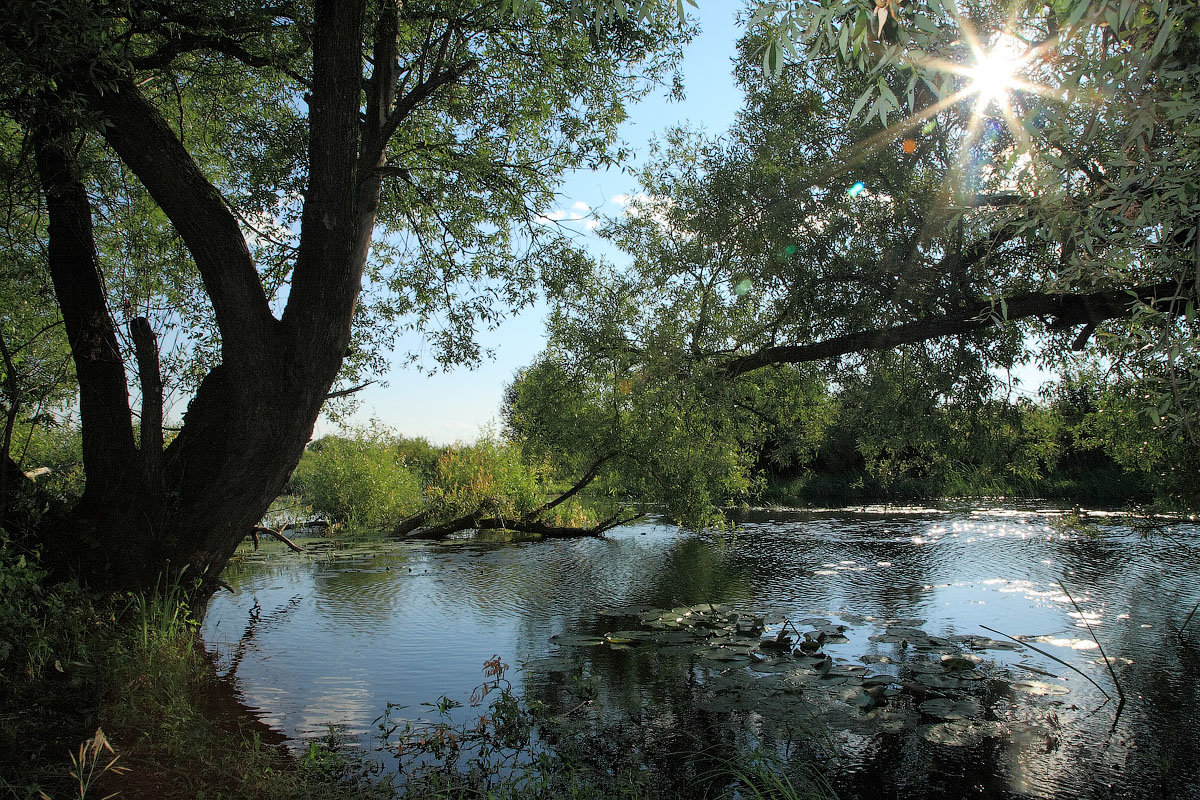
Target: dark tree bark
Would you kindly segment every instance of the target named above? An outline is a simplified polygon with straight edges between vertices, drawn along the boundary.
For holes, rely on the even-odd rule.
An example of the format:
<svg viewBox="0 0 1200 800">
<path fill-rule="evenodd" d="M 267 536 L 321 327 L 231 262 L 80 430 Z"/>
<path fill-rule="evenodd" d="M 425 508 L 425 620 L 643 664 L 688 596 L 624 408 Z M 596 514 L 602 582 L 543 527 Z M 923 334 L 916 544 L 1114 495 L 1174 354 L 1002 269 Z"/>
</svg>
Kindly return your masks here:
<svg viewBox="0 0 1200 800">
<path fill-rule="evenodd" d="M 198 580 L 201 600 L 218 586 L 218 574 L 239 543 L 249 536 L 296 466 L 350 343 L 351 325 L 379 201 L 384 147 L 400 122 L 441 87 L 456 80 L 469 66 L 439 64 L 428 79 L 397 98 L 396 5 L 384 3 L 376 30 L 370 80 L 362 81 L 365 0 L 319 0 L 315 5 L 310 113 L 309 171 L 300 238 L 288 302 L 281 319 L 275 319 L 237 220 L 167 123 L 129 76 L 117 75 L 100 87 L 81 77 L 72 94 L 103 120 L 102 135 L 163 210 L 190 250 L 212 302 L 221 338 L 221 363 L 204 378 L 185 412 L 183 428 L 167 448 L 162 448 L 162 395 L 155 336 L 144 319 L 131 322 L 143 399 L 141 449 L 135 447 L 127 384 L 112 319 L 106 307 L 91 224 L 92 210 L 74 164 L 67 131 L 43 124 L 35 138 L 38 169 L 48 206 L 50 268 L 77 367 L 83 416 L 86 489 L 81 506 L 47 524 L 45 560 L 57 573 L 77 575 L 98 589 L 151 588 L 163 572 Z M 366 93 L 367 120 L 359 120 L 363 87 Z"/>
<path fill-rule="evenodd" d="M 123 361 L 98 269 L 90 202 L 75 167 L 69 128 L 52 120 L 41 120 L 33 132 L 35 160 L 48 211 L 48 263 L 54 289 L 63 317 L 80 389 L 79 401 L 83 435 L 83 463 L 89 478 L 82 502 L 84 508 L 92 508 L 109 496 L 127 489 L 133 480 L 134 440 Z"/>
<path fill-rule="evenodd" d="M 135 351 L 142 394 L 139 445 L 143 483 L 149 486 L 161 488 L 163 475 L 163 386 L 157 340 L 148 320 L 144 317 L 136 317 L 130 324 L 130 334 L 135 346 Z"/>
</svg>

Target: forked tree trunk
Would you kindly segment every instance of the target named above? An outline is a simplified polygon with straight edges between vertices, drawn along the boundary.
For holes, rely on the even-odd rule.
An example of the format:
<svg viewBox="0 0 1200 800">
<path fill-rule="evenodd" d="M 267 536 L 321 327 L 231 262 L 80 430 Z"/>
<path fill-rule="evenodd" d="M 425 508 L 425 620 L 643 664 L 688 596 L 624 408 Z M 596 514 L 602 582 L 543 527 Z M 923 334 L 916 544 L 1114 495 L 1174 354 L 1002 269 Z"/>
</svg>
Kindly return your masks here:
<svg viewBox="0 0 1200 800">
<path fill-rule="evenodd" d="M 43 521 L 38 533 L 45 563 L 61 575 L 72 575 L 99 589 L 150 589 L 166 574 L 182 578 L 185 588 L 197 584 L 198 608 L 217 586 L 220 571 L 284 487 L 302 453 L 349 344 L 351 323 L 378 203 L 384 147 L 398 124 L 424 99 L 462 73 L 449 68 L 433 74 L 396 102 L 396 5 L 383 4 L 373 55 L 375 69 L 365 84 L 368 120 L 360 121 L 361 87 L 365 0 L 319 0 L 315 8 L 310 118 L 309 180 L 288 304 L 281 319 L 275 319 L 236 219 L 158 111 L 142 96 L 131 76 L 114 76 L 100 90 L 86 79 L 67 89 L 105 121 L 103 136 L 163 210 L 191 252 L 213 306 L 222 341 L 222 361 L 204 379 L 188 407 L 180 434 L 162 451 L 161 408 L 143 409 L 142 451 L 135 445 L 124 366 L 105 298 L 92 227 L 92 211 L 73 156 L 69 115 L 54 116 L 54 96 L 46 97 L 47 117 L 34 132 L 37 166 L 48 208 L 50 269 L 65 322 L 79 382 L 86 486 L 82 501 L 71 512 Z M 153 332 L 136 319 L 131 326 L 146 403 L 160 398 Z"/>
</svg>

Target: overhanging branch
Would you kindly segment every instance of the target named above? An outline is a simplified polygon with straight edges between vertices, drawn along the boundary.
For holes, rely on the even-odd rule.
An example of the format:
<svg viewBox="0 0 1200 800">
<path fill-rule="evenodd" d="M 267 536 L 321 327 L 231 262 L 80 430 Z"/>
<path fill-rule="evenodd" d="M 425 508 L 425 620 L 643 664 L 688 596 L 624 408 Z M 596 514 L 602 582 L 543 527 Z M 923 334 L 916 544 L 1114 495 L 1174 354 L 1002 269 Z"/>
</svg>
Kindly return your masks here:
<svg viewBox="0 0 1200 800">
<path fill-rule="evenodd" d="M 1155 285 L 1082 294 L 1064 293 L 1030 293 L 994 301 L 981 301 L 952 311 L 903 324 L 846 334 L 810 344 L 771 347 L 725 361 L 721 368 L 726 376 L 735 377 L 770 365 L 806 363 L 868 350 L 887 350 L 903 345 L 949 336 L 973 333 L 1007 322 L 1034 317 L 1048 317 L 1047 330 L 1060 330 L 1126 316 L 1140 303 L 1164 311 L 1182 313 L 1183 303 L 1178 303 L 1177 282 L 1164 282 Z"/>
<path fill-rule="evenodd" d="M 374 380 L 370 380 L 355 386 L 326 394 L 325 399 L 328 400 L 342 398 L 356 393 L 378 382 Z"/>
</svg>

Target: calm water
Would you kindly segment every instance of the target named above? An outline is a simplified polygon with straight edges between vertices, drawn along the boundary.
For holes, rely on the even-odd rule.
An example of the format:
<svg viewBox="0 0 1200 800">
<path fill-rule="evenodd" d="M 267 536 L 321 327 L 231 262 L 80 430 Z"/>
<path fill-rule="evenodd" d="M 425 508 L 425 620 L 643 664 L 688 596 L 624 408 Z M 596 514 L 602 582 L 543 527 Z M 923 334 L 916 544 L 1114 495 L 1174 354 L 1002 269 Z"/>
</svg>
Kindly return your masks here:
<svg viewBox="0 0 1200 800">
<path fill-rule="evenodd" d="M 216 596 L 204 621 L 204 636 L 225 669 L 235 674 L 246 704 L 268 724 L 295 739 L 322 734 L 334 723 L 369 742 L 373 723 L 388 702 L 415 706 L 443 695 L 464 700 L 481 680 L 482 662 L 497 653 L 510 663 L 527 693 L 552 702 L 562 694 L 563 675 L 538 669 L 554 654 L 578 659 L 599 687 L 600 704 L 675 731 L 681 746 L 701 746 L 736 722 L 770 738 L 770 716 L 713 710 L 711 693 L 721 680 L 757 681 L 744 665 L 713 664 L 673 648 L 566 648 L 549 641 L 557 634 L 598 634 L 641 624 L 637 618 L 614 616 L 613 609 L 642 605 L 665 609 L 711 603 L 799 623 L 802 631 L 842 624 L 847 641 L 824 646 L 838 668 L 854 665 L 908 687 L 881 712 L 826 711 L 820 719 L 838 759 L 828 763 L 842 797 L 1200 798 L 1200 697 L 1200 613 L 1180 632 L 1200 596 L 1200 527 L 1185 524 L 1148 538 L 1103 518 L 1099 536 L 1063 533 L 1051 526 L 1052 514 L 1036 508 L 938 508 L 745 513 L 735 535 L 699 534 L 652 523 L 612 531 L 607 539 L 495 545 L 469 542 L 346 544 L 310 539 L 305 557 L 271 544 L 244 553 L 223 576 L 237 593 Z M 979 656 L 982 679 L 970 687 L 989 725 L 1005 725 L 1004 734 L 956 738 L 916 705 L 941 693 L 915 680 L 949 650 Z M 1113 664 L 1128 700 L 1114 727 L 1115 706 L 1079 674 L 1034 649 L 997 649 L 1005 638 L 980 626 L 1022 638 L 1081 671 L 1115 697 L 1114 683 L 1083 621 L 1088 621 Z M 915 627 L 950 646 L 921 652 L 893 633 Z M 1060 579 L 1083 612 L 1082 617 L 1060 589 Z"/>
</svg>

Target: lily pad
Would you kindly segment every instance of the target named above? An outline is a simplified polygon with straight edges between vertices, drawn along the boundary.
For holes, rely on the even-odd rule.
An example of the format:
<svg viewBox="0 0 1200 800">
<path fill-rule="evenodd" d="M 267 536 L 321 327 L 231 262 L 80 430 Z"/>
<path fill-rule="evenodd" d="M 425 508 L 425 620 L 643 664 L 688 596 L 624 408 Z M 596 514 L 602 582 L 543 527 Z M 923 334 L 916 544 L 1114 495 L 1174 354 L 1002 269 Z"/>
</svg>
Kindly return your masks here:
<svg viewBox="0 0 1200 800">
<path fill-rule="evenodd" d="M 971 670 L 983 661 L 982 657 L 973 654 L 957 653 L 944 655 L 941 661 L 941 666 L 948 671 Z"/>
<path fill-rule="evenodd" d="M 575 634 L 559 634 L 550 637 L 550 641 L 555 644 L 566 647 L 588 647 L 604 645 L 606 641 L 603 637 Z"/>
<path fill-rule="evenodd" d="M 886 630 L 886 634 L 892 636 L 897 636 L 911 640 L 914 639 L 924 639 L 928 638 L 928 634 L 924 631 L 918 628 L 901 626 L 889 626 Z"/>
<path fill-rule="evenodd" d="M 603 637 L 607 643 L 615 647 L 620 646 L 627 647 L 637 643 L 636 639 L 618 635 L 616 634 L 607 634 Z"/>
<path fill-rule="evenodd" d="M 908 706 L 891 704 L 883 706 L 879 706 L 855 717 L 850 715 L 845 720 L 845 727 L 852 730 L 869 735 L 878 732 L 899 732 L 914 729 L 920 722 L 920 716 Z"/>
<path fill-rule="evenodd" d="M 661 615 L 661 611 L 657 610 L 650 606 L 644 605 L 633 605 L 627 606 L 601 609 L 596 612 L 598 616 L 613 617 L 638 617 L 651 612 L 655 612 L 655 616 Z"/>
<path fill-rule="evenodd" d="M 743 662 L 749 660 L 749 655 L 747 651 L 722 647 L 710 647 L 697 650 L 697 656 L 714 662 L 727 663 Z"/>
<path fill-rule="evenodd" d="M 924 661 L 913 661 L 908 663 L 903 664 L 903 668 L 913 673 L 922 674 L 944 674 L 945 671 L 940 664 Z"/>
<path fill-rule="evenodd" d="M 975 719 L 982 715 L 982 709 L 979 702 L 972 698 L 955 700 L 950 698 L 937 698 L 924 701 L 917 708 L 925 714 L 947 720 Z"/>
<path fill-rule="evenodd" d="M 954 720 L 921 727 L 921 735 L 931 743 L 957 747 L 971 746 L 987 738 L 997 738 L 1005 735 L 1007 729 L 1004 724 L 996 721 L 972 720 Z"/>
<path fill-rule="evenodd" d="M 897 618 L 884 621 L 885 626 L 890 627 L 898 626 L 903 627 L 918 628 L 926 623 L 926 620 L 917 618 Z"/>
<path fill-rule="evenodd" d="M 580 669 L 580 664 L 572 659 L 553 657 L 547 657 L 531 660 L 522 664 L 523 671 L 538 673 L 559 673 L 574 672 Z"/>
<path fill-rule="evenodd" d="M 920 683 L 930 687 L 941 689 L 958 689 L 964 687 L 964 682 L 957 678 L 950 675 L 942 674 L 936 674 L 923 673 L 916 675 L 916 680 Z"/>
</svg>

